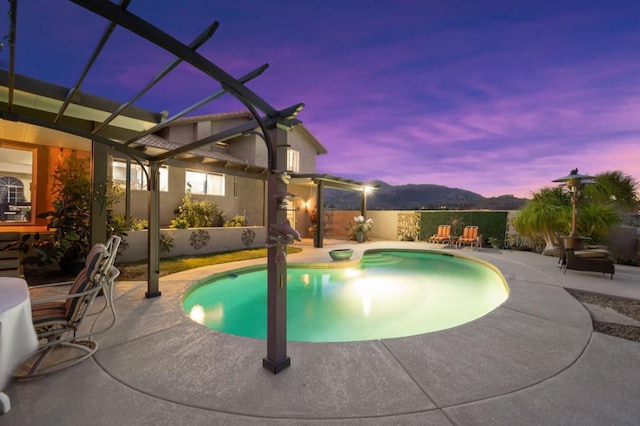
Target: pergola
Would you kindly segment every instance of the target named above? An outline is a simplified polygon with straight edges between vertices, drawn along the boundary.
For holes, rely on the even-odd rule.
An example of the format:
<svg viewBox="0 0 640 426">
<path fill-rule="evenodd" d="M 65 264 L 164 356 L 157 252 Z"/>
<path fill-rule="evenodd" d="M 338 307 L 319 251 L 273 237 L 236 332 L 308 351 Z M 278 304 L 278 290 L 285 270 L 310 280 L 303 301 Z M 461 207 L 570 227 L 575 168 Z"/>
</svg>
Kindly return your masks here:
<svg viewBox="0 0 640 426">
<path fill-rule="evenodd" d="M 318 212 L 318 238 L 317 247 L 322 248 L 324 245 L 324 190 L 328 188 L 356 192 L 361 194 L 361 202 L 360 209 L 361 215 L 366 216 L 366 211 L 367 189 L 376 187 L 349 179 L 327 174 L 295 174 L 291 180 L 291 183 L 304 185 L 307 184 L 316 187 L 316 200 Z"/>
<path fill-rule="evenodd" d="M 8 70 L 0 70 L 0 117 L 5 135 L 14 132 L 35 132 L 46 138 L 46 131 L 57 131 L 76 136 L 75 142 L 91 141 L 92 159 L 92 176 L 94 187 L 107 179 L 107 151 L 111 148 L 148 167 L 149 238 L 148 249 L 148 283 L 146 298 L 159 297 L 159 204 L 158 173 L 161 164 L 190 156 L 199 148 L 258 130 L 267 147 L 269 161 L 265 170 L 252 171 L 267 180 L 267 226 L 286 221 L 286 211 L 278 209 L 278 194 L 286 193 L 286 179 L 282 168 L 286 163 L 287 133 L 294 126 L 301 123 L 295 117 L 305 105 L 297 104 L 279 111 L 244 85 L 261 74 L 269 65 L 263 65 L 239 78 L 234 77 L 197 52 L 198 48 L 213 36 L 219 24 L 215 21 L 188 45 L 183 43 L 145 20 L 127 11 L 130 0 L 121 0 L 118 5 L 107 0 L 70 0 L 75 4 L 106 20 L 106 27 L 84 69 L 78 71 L 78 77 L 74 86 L 67 88 L 42 83 L 17 74 L 15 65 L 18 4 L 17 0 L 10 0 L 10 23 L 8 43 L 10 58 Z M 168 64 L 132 98 L 124 102 L 108 102 L 81 91 L 82 84 L 117 26 L 139 37 L 145 39 L 172 55 L 174 59 Z M 243 104 L 252 115 L 252 120 L 185 145 L 152 155 L 144 151 L 137 141 L 156 132 L 174 121 L 226 93 L 232 95 Z M 184 61 L 220 84 L 220 89 L 171 117 L 137 108 L 134 103 Z M 263 360 L 263 366 L 275 374 L 291 364 L 286 352 L 286 257 L 276 255 L 286 251 L 286 246 L 280 242 L 269 244 L 267 262 L 268 272 L 267 355 Z M 104 235 L 106 219 L 92 210 L 92 236 Z M 237 173 L 243 172 L 228 163 L 229 168 Z"/>
</svg>

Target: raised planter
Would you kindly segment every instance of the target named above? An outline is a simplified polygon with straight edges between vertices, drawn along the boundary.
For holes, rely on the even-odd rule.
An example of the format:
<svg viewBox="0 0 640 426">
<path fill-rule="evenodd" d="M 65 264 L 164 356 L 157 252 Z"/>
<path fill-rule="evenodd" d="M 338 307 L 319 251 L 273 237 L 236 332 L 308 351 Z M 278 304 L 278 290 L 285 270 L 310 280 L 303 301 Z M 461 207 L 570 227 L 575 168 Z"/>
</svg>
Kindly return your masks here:
<svg viewBox="0 0 640 426">
<path fill-rule="evenodd" d="M 160 257 L 189 256 L 251 248 L 260 248 L 265 246 L 266 232 L 264 226 L 250 226 L 246 227 L 224 227 L 177 229 L 160 229 L 161 239 L 166 233 L 172 239 L 173 247 L 169 252 L 160 252 Z M 128 247 L 118 255 L 117 262 L 129 262 L 147 259 L 148 230 L 128 231 L 124 238 Z"/>
<path fill-rule="evenodd" d="M 349 260 L 353 254 L 353 249 L 338 249 L 334 250 L 331 250 L 329 253 L 330 257 L 334 260 L 338 261 L 343 260 Z"/>
</svg>

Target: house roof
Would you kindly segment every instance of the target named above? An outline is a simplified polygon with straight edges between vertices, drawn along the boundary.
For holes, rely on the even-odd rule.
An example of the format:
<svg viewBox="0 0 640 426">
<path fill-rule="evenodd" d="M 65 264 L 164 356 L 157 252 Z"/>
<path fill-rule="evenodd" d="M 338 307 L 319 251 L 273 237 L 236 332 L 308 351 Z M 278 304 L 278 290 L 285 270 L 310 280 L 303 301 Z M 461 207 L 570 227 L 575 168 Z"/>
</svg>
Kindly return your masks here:
<svg viewBox="0 0 640 426">
<path fill-rule="evenodd" d="M 228 112 L 195 116 L 183 117 L 173 122 L 176 124 L 182 124 L 195 123 L 203 121 L 207 121 L 224 120 L 232 118 L 245 118 L 248 120 L 254 119 L 248 111 L 236 111 L 234 112 Z M 326 148 L 308 129 L 305 125 L 301 123 L 294 127 L 294 131 L 300 131 L 313 145 L 318 155 L 327 154 L 328 152 Z"/>
<path fill-rule="evenodd" d="M 71 89 L 18 74 L 11 75 L 7 70 L 0 70 L 0 118 L 4 119 L 0 131 L 0 138 L 22 142 L 50 145 L 60 145 L 60 132 L 67 128 L 73 128 L 78 131 L 65 137 L 65 145 L 71 144 L 74 149 L 87 149 L 86 145 L 96 122 L 102 122 L 122 104 L 84 92 L 78 91 L 68 104 L 63 115 L 57 117 Z M 132 138 L 140 132 L 151 128 L 162 120 L 164 114 L 146 110 L 132 106 L 109 123 L 102 131 L 103 137 L 115 140 Z M 86 137 L 79 136 L 78 132 L 86 134 Z"/>
<path fill-rule="evenodd" d="M 353 191 L 363 191 L 365 188 L 373 186 L 365 183 L 329 174 L 293 174 L 290 182 L 297 184 L 302 184 L 319 185 L 321 182 L 325 187 Z"/>
<path fill-rule="evenodd" d="M 246 161 L 224 152 L 206 148 L 199 148 L 184 153 L 177 157 L 178 160 L 187 161 L 192 161 L 219 167 L 241 170 L 246 172 L 265 173 L 265 167 L 254 165 L 249 165 Z M 175 142 L 173 142 L 157 135 L 147 135 L 135 142 L 143 147 L 152 154 L 171 151 L 185 145 Z"/>
</svg>

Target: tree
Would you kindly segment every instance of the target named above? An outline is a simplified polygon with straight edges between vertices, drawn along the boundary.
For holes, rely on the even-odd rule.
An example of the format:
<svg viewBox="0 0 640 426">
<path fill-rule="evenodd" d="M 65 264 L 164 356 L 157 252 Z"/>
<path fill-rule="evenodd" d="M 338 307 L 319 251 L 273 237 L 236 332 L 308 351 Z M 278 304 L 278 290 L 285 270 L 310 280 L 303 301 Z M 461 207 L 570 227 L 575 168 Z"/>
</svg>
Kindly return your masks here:
<svg viewBox="0 0 640 426">
<path fill-rule="evenodd" d="M 560 187 L 544 187 L 537 193 L 533 193 L 533 198 L 528 202 L 515 219 L 514 224 L 517 232 L 524 236 L 528 236 L 532 238 L 539 236 L 543 238 L 545 242 L 545 247 L 542 254 L 555 254 L 556 233 L 563 232 L 570 226 L 571 220 L 571 211 L 570 198 L 564 193 Z"/>
<path fill-rule="evenodd" d="M 581 191 L 578 206 L 577 228 L 580 235 L 592 238 L 594 242 L 599 242 L 604 239 L 612 227 L 620 223 L 622 212 L 633 211 L 638 208 L 638 196 L 636 190 L 638 185 L 633 178 L 619 171 L 601 173 L 595 177 L 596 184 L 587 184 Z M 563 191 L 561 187 L 546 187 L 533 194 L 533 198 L 524 207 L 514 221 L 517 232 L 525 236 L 534 237 L 541 236 L 545 242 L 544 255 L 555 255 L 555 246 L 557 242 L 556 233 L 569 233 L 571 225 L 571 208 L 570 195 Z"/>
<path fill-rule="evenodd" d="M 616 210 L 623 212 L 633 212 L 637 210 L 640 205 L 640 201 L 637 192 L 638 184 L 632 176 L 626 175 L 621 171 L 608 171 L 597 175 L 594 180 L 598 183 L 594 185 L 586 185 L 583 191 L 583 198 L 589 200 L 589 204 L 596 203 L 613 205 Z"/>
</svg>

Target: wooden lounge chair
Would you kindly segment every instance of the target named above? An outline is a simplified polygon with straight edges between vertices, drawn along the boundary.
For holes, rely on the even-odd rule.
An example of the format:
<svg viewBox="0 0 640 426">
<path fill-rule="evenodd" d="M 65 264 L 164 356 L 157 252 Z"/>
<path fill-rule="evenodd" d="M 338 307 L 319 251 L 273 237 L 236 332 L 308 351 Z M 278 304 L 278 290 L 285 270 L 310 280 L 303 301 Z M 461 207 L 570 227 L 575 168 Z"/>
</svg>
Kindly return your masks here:
<svg viewBox="0 0 640 426">
<path fill-rule="evenodd" d="M 480 244 L 479 227 L 477 226 L 466 226 L 463 230 L 463 235 L 457 239 L 457 246 L 460 247 L 467 245 L 471 247 L 479 248 Z"/>
<path fill-rule="evenodd" d="M 451 239 L 450 235 L 451 225 L 439 225 L 437 234 L 435 234 L 428 238 L 428 243 L 433 243 L 445 245 L 445 244 L 449 244 Z"/>
<path fill-rule="evenodd" d="M 117 316 L 113 302 L 113 283 L 120 272 L 113 266 L 121 238 L 113 235 L 106 244 L 96 244 L 87 255 L 84 268 L 71 284 L 68 294 L 57 297 L 32 300 L 32 315 L 34 327 L 38 338 L 41 343 L 38 349 L 23 365 L 13 377 L 22 378 L 38 376 L 58 371 L 76 364 L 93 355 L 98 350 L 98 343 L 91 340 L 90 336 L 106 331 L 115 324 Z M 85 319 L 90 315 L 98 315 L 108 307 L 111 309 L 112 321 L 108 326 L 96 331 L 89 327 L 83 328 L 91 330 L 83 334 L 79 332 Z M 88 314 L 97 295 L 102 291 L 105 298 L 105 306 L 97 312 Z M 36 286 L 34 292 L 41 292 L 44 288 L 65 285 L 70 283 L 57 283 L 46 286 Z M 52 356 L 56 349 L 71 348 L 64 356 Z"/>
<path fill-rule="evenodd" d="M 563 269 L 565 274 L 568 269 L 580 271 L 601 272 L 604 274 L 608 273 L 612 275 L 610 277 L 611 281 L 615 272 L 615 260 L 607 249 L 601 248 L 582 250 L 565 249 L 563 238 L 559 238 L 560 258 L 558 266 Z"/>
</svg>

